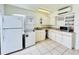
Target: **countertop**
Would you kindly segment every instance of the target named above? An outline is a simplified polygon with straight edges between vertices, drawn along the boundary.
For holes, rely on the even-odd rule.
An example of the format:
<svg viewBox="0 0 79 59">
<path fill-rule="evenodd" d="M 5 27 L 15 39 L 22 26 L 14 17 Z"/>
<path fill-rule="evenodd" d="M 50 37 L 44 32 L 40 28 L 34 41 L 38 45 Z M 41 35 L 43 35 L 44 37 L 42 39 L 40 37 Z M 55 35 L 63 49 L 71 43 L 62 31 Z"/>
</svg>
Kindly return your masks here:
<svg viewBox="0 0 79 59">
<path fill-rule="evenodd" d="M 75 32 L 70 32 L 58 29 L 59 28 L 49 27 L 35 27 L 35 30 L 41 30 L 45 29 L 46 30 L 51 30 L 49 29 L 54 30 L 55 30 L 68 33 L 73 33 Z"/>
</svg>

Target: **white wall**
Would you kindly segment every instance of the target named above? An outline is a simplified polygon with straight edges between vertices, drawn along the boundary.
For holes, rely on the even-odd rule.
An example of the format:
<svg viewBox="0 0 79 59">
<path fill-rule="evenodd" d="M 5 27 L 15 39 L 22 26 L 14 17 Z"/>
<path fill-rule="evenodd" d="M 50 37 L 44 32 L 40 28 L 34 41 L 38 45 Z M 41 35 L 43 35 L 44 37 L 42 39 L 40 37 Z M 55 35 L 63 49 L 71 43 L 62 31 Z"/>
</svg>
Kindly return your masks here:
<svg viewBox="0 0 79 59">
<path fill-rule="evenodd" d="M 75 37 L 75 42 L 76 40 L 75 44 L 76 42 L 75 47 L 77 49 L 79 49 L 79 5 L 73 5 L 73 11 L 75 16 L 74 27 Z"/>
<path fill-rule="evenodd" d="M 16 14 L 29 15 L 34 15 L 34 12 L 27 9 L 25 9 L 13 6 L 9 5 L 5 5 L 5 15 L 9 15 Z"/>
</svg>

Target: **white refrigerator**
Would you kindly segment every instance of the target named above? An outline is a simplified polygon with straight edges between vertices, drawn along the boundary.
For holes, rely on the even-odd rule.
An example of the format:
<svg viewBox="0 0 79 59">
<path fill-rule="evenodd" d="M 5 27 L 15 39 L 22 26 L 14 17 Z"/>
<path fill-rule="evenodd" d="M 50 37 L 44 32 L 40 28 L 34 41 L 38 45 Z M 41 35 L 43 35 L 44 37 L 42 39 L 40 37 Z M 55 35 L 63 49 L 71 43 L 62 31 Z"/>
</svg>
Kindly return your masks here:
<svg viewBox="0 0 79 59">
<path fill-rule="evenodd" d="M 18 16 L 2 16 L 0 19 L 1 20 L 3 21 L 0 21 L 0 22 L 2 25 L 1 27 L 0 25 L 1 31 L 0 29 L 1 33 L 1 54 L 5 54 L 10 53 L 16 51 L 20 49 L 22 49 L 22 39 L 23 25 L 23 18 Z"/>
</svg>

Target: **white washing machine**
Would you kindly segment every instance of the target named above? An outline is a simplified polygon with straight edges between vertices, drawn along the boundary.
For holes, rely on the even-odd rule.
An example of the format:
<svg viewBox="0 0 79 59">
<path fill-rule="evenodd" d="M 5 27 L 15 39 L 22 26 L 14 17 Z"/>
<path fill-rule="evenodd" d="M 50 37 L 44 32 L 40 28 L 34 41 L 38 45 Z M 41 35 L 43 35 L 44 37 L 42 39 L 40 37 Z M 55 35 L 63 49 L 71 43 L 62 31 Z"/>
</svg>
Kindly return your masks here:
<svg viewBox="0 0 79 59">
<path fill-rule="evenodd" d="M 29 47 L 35 44 L 35 32 L 33 31 L 29 31 L 25 33 L 25 48 L 28 47 Z"/>
</svg>

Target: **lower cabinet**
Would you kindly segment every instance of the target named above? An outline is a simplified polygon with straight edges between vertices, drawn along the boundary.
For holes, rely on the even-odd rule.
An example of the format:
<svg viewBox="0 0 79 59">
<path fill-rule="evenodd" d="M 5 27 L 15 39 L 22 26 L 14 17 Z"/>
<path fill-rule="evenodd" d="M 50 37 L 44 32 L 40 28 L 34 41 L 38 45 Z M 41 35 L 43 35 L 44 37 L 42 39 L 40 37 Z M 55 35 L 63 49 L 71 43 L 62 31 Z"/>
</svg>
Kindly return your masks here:
<svg viewBox="0 0 79 59">
<path fill-rule="evenodd" d="M 62 35 L 60 33 L 56 33 L 56 40 L 58 43 L 62 43 Z"/>
<path fill-rule="evenodd" d="M 51 39 L 52 39 L 52 31 L 48 31 L 48 38 Z"/>
<path fill-rule="evenodd" d="M 73 33 L 69 33 L 60 31 L 54 30 L 52 30 L 52 29 L 48 31 L 48 35 L 49 39 L 53 40 L 63 45 L 68 48 L 72 49 L 73 47 L 73 39 L 74 41 L 73 37 Z"/>
<path fill-rule="evenodd" d="M 63 41 L 62 44 L 67 47 L 71 49 L 73 48 L 72 44 L 73 46 L 72 41 L 73 41 L 72 36 L 68 36 L 66 35 L 62 37 Z"/>
<path fill-rule="evenodd" d="M 40 30 L 36 30 L 35 33 L 35 41 L 38 42 L 44 40 L 45 40 L 45 38 L 46 34 L 44 29 Z"/>
<path fill-rule="evenodd" d="M 56 42 L 56 38 L 55 35 L 56 37 L 54 30 L 52 34 L 51 32 L 52 36 L 51 35 L 53 41 L 54 39 Z"/>
<path fill-rule="evenodd" d="M 52 30 L 48 30 L 48 35 L 49 39 L 53 40 L 57 40 L 55 39 L 56 37 L 55 36 L 55 32 Z"/>
</svg>

